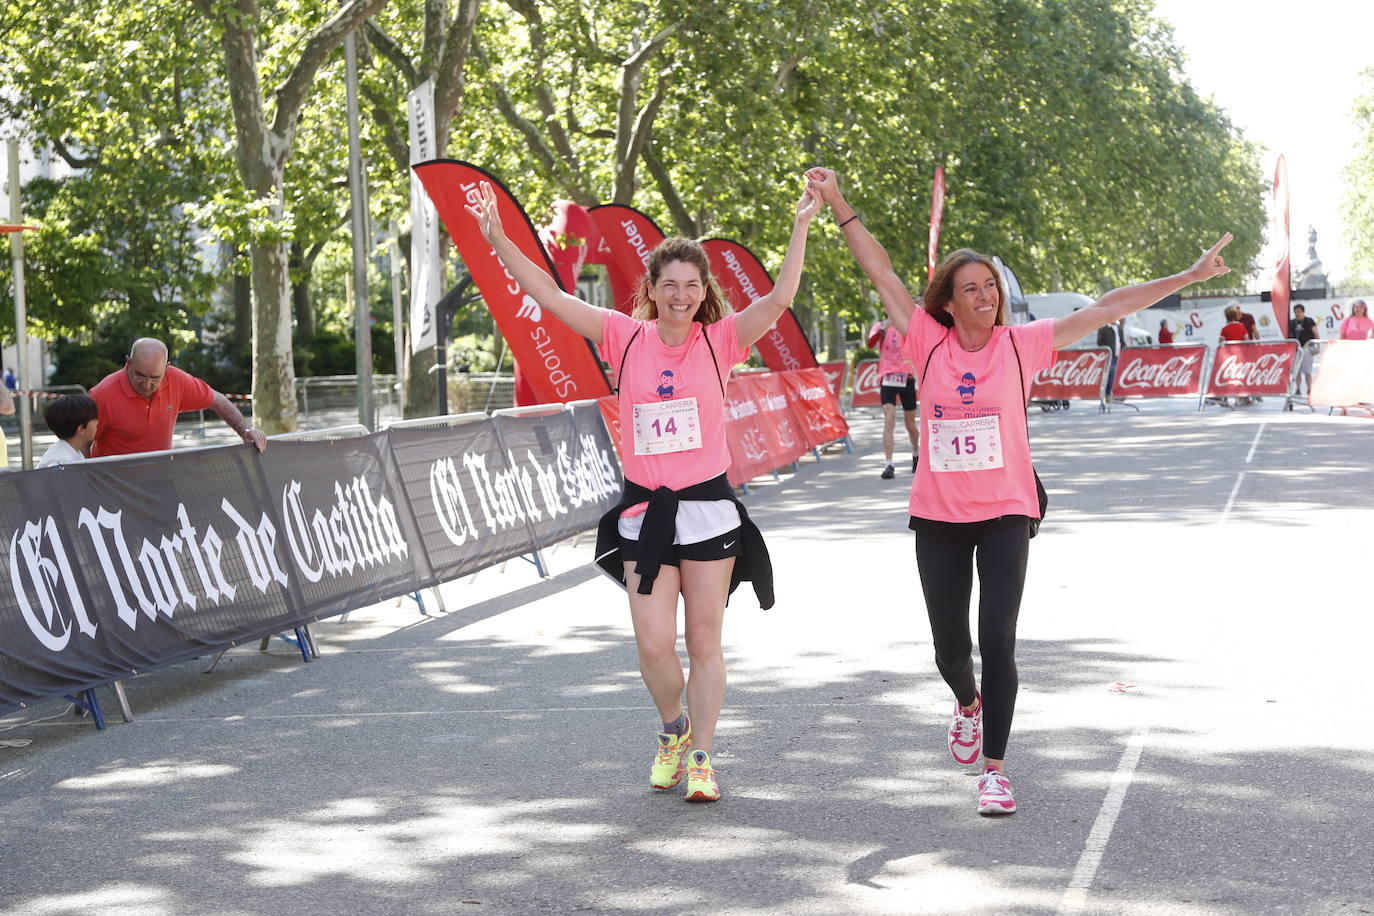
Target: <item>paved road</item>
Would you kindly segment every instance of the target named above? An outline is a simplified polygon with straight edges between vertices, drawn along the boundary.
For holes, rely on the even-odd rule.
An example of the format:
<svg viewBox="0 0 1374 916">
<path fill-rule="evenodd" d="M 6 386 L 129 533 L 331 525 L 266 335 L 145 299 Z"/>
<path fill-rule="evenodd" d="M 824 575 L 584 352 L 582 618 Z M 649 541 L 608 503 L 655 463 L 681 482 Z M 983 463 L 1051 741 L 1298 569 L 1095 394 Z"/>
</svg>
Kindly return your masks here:
<svg viewBox="0 0 1374 916">
<path fill-rule="evenodd" d="M 903 509 L 909 480 L 881 481 L 876 421 L 855 420 L 856 454 L 834 454 L 753 489 L 748 504 L 769 537 L 779 575 L 777 608 L 763 613 L 742 593 L 726 620 L 731 683 L 716 753 L 726 800 L 694 806 L 644 787 L 656 720 L 638 677 L 622 596 L 586 566 L 589 544 L 559 546 L 544 582 L 522 561 L 444 586 L 447 614 L 423 617 L 412 604 L 379 606 L 318 627 L 324 658 L 305 666 L 287 645 L 234 650 L 207 676 L 192 662 L 129 682 L 137 720 L 97 733 L 49 703 L 0 736 L 33 743 L 0 750 L 0 912 L 27 914 L 337 913 L 958 913 L 1374 913 L 1370 852 L 1374 732 L 1367 678 L 1374 521 L 1374 421 L 1279 413 L 1270 402 L 1243 412 L 1194 414 L 1187 404 L 1149 404 L 1141 414 L 1084 410 L 1030 416 L 1039 469 L 1051 492 L 1051 516 L 1035 543 L 1020 632 L 1021 694 L 1008 762 L 1021 811 L 1000 821 L 974 815 L 974 771 L 953 764 L 942 743 L 951 700 L 934 667 Z"/>
</svg>

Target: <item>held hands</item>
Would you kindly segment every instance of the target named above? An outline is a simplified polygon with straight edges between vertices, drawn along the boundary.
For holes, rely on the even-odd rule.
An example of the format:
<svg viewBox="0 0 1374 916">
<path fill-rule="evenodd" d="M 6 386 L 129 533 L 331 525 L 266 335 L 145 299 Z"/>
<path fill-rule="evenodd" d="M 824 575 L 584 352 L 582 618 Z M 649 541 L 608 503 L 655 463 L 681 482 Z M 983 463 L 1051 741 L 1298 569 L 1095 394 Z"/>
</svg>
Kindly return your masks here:
<svg viewBox="0 0 1374 916">
<path fill-rule="evenodd" d="M 498 208 L 497 199 L 490 182 L 483 180 L 480 184 L 480 199 L 476 205 L 470 204 L 466 205 L 466 209 L 476 219 L 480 232 L 487 241 L 493 244 L 505 236 Z"/>
<path fill-rule="evenodd" d="M 1203 282 L 1229 273 L 1232 269 L 1224 264 L 1224 260 L 1219 252 L 1234 239 L 1232 233 L 1228 232 L 1210 248 L 1206 250 L 1192 266 L 1185 272 L 1191 283 Z"/>
<path fill-rule="evenodd" d="M 839 192 L 836 173 L 832 170 L 822 167 L 814 167 L 806 171 L 805 176 L 808 182 L 808 188 L 817 192 L 823 202 L 832 206 L 839 197 Z"/>
<path fill-rule="evenodd" d="M 809 184 L 797 203 L 795 217 L 797 225 L 806 226 L 823 206 L 823 202 L 818 192 Z"/>
</svg>

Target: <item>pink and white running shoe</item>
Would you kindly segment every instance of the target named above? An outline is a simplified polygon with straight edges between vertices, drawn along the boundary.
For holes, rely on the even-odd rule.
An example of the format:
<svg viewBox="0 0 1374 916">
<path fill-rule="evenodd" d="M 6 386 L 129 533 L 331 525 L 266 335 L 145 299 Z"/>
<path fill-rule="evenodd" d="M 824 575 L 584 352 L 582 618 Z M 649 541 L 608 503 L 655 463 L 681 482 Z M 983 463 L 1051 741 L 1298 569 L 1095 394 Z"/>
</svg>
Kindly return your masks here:
<svg viewBox="0 0 1374 916">
<path fill-rule="evenodd" d="M 1016 812 L 1016 803 L 1012 794 L 1010 780 L 1001 770 L 989 769 L 983 773 L 978 782 L 979 790 L 978 811 L 979 815 L 992 816 L 1006 815 Z"/>
<path fill-rule="evenodd" d="M 965 715 L 957 700 L 948 735 L 948 746 L 953 757 L 960 765 L 970 765 L 979 758 L 982 746 L 981 723 L 982 710 L 981 695 L 978 695 L 978 707 L 972 716 Z"/>
</svg>

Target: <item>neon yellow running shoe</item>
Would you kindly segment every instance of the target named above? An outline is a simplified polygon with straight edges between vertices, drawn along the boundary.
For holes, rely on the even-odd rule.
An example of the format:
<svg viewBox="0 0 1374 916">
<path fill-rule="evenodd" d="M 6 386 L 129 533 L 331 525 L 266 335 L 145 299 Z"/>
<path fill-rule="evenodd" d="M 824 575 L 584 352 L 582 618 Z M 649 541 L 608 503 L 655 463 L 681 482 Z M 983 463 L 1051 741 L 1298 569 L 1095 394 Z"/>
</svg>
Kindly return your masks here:
<svg viewBox="0 0 1374 916">
<path fill-rule="evenodd" d="M 681 736 L 664 733 L 657 733 L 658 749 L 654 763 L 651 767 L 650 781 L 652 789 L 665 790 L 675 788 L 680 782 L 684 774 L 684 756 L 690 747 L 692 735 L 690 719 L 688 720 L 686 728 Z"/>
<path fill-rule="evenodd" d="M 713 802 L 719 799 L 721 794 L 717 784 L 709 753 L 699 749 L 690 752 L 687 756 L 687 792 L 685 798 L 687 802 Z"/>
</svg>

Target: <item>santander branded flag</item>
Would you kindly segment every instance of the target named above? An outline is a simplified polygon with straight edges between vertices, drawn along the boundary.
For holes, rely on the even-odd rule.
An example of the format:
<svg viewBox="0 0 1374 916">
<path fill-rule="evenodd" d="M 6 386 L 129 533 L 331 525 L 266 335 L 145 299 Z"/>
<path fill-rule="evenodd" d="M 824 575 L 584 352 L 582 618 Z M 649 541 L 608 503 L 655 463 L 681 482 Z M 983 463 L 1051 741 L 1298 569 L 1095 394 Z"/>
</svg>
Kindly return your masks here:
<svg viewBox="0 0 1374 916">
<path fill-rule="evenodd" d="M 617 310 L 628 314 L 632 311 L 635 288 L 646 270 L 650 254 L 664 238 L 664 234 L 652 219 L 635 208 L 618 204 L 607 204 L 591 208 L 588 213 L 600 235 L 600 243 L 590 258 L 591 262 L 606 265 Z"/>
<path fill-rule="evenodd" d="M 611 390 L 590 343 L 553 316 L 544 314 L 533 298 L 524 292 L 480 233 L 465 205 L 478 202 L 480 181 L 490 181 L 497 195 L 499 210 L 507 236 L 534 262 L 543 266 L 557 282 L 558 277 L 525 212 L 505 187 L 487 172 L 471 164 L 454 160 L 432 160 L 412 167 L 430 197 L 516 359 L 522 367 L 538 401 L 550 403 L 601 397 Z"/>
<path fill-rule="evenodd" d="M 729 298 L 733 309 L 740 312 L 755 300 L 773 290 L 773 281 L 757 257 L 742 244 L 728 239 L 714 238 L 703 242 L 714 274 Z M 755 344 L 767 368 L 777 371 L 811 368 L 819 364 L 793 312 L 789 308 Z"/>
<path fill-rule="evenodd" d="M 1277 162 L 1273 184 L 1273 208 L 1274 228 L 1281 243 L 1271 294 L 1271 301 L 1281 336 L 1286 336 L 1290 311 L 1291 264 L 1290 253 L 1290 220 L 1288 179 L 1285 158 L 1280 154 Z"/>
</svg>

